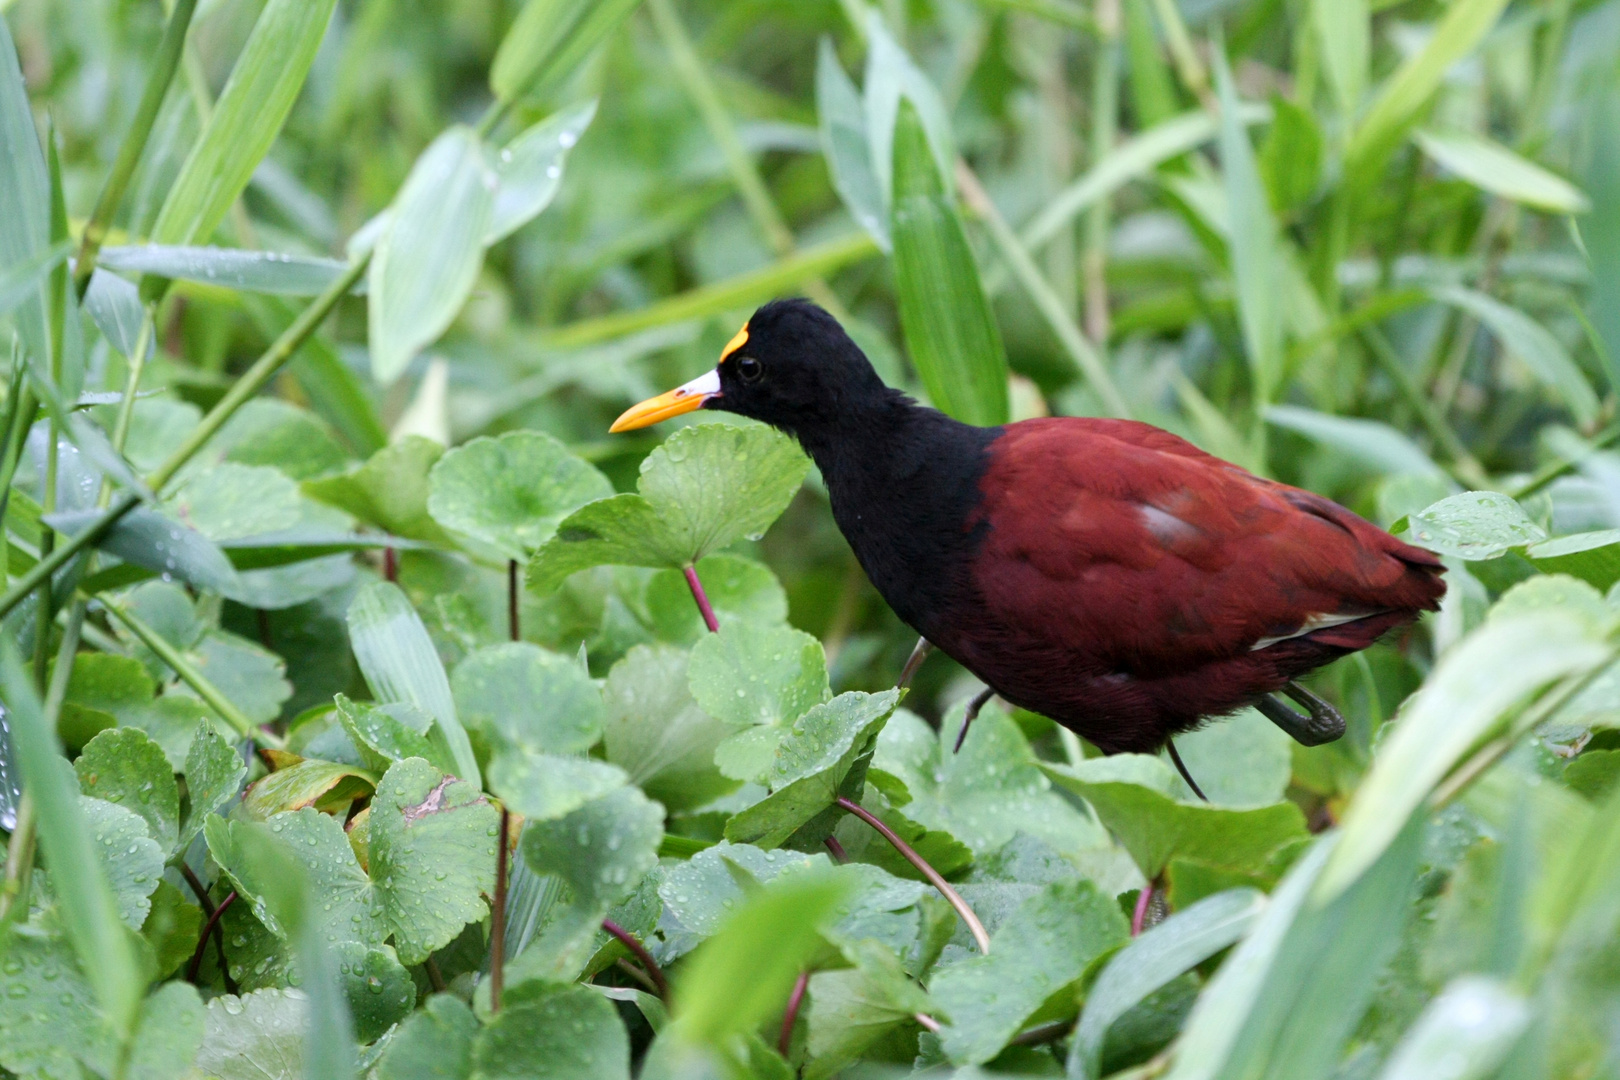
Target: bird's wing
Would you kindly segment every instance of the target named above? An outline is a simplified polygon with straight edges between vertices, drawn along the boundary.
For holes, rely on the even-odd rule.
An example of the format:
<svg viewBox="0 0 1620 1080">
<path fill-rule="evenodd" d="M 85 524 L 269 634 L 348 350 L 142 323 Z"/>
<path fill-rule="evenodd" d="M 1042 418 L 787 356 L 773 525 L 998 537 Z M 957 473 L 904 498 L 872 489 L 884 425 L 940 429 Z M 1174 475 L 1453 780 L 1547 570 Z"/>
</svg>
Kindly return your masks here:
<svg viewBox="0 0 1620 1080">
<path fill-rule="evenodd" d="M 1347 510 L 1308 492 L 1261 479 L 1159 430 L 1120 421 L 1057 419 L 1012 424 L 990 448 L 991 462 L 981 483 L 983 520 L 989 527 L 974 566 L 976 580 L 989 617 L 1017 634 L 1029 627 L 1112 670 L 1148 673 L 1182 667 L 1189 661 L 1234 655 L 1303 633 L 1329 633 L 1336 625 L 1392 611 L 1415 611 L 1432 607 L 1440 592 L 1434 556 L 1403 544 Z"/>
</svg>

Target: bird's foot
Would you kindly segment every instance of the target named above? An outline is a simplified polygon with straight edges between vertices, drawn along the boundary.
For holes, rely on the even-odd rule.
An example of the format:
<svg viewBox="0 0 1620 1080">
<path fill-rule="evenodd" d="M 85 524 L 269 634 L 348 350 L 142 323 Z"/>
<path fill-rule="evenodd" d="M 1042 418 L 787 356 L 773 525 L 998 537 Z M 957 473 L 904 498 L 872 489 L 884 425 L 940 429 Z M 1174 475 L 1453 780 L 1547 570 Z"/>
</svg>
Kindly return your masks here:
<svg viewBox="0 0 1620 1080">
<path fill-rule="evenodd" d="M 926 638 L 919 637 L 918 643 L 914 648 L 903 668 L 896 688 L 905 689 L 910 681 L 934 647 Z"/>
<path fill-rule="evenodd" d="M 1192 792 L 1204 803 L 1210 801 L 1193 778 L 1180 756 L 1172 740 L 1167 739 L 1165 744 L 1169 755 L 1175 767 Z"/>
<path fill-rule="evenodd" d="M 969 727 L 984 706 L 996 692 L 991 688 L 987 687 L 973 698 L 968 706 L 953 749 L 953 753 L 959 752 L 965 740 Z"/>
<path fill-rule="evenodd" d="M 1258 710 L 1300 744 L 1309 747 L 1321 745 L 1335 741 L 1345 734 L 1346 721 L 1331 705 L 1292 681 L 1281 692 L 1308 710 L 1306 715 L 1300 714 L 1272 695 L 1265 695 L 1256 704 Z"/>
</svg>

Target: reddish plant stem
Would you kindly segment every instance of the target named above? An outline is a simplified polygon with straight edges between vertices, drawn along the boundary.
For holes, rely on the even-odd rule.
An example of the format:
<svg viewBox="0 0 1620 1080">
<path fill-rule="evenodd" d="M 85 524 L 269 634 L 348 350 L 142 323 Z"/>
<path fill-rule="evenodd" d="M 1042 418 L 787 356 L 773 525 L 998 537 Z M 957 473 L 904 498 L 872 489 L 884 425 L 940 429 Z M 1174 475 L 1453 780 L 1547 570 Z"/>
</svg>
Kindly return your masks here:
<svg viewBox="0 0 1620 1080">
<path fill-rule="evenodd" d="M 602 929 L 618 940 L 636 956 L 653 982 L 661 999 L 668 1000 L 669 988 L 665 977 L 660 967 L 647 949 L 634 935 L 611 920 L 605 918 L 602 923 Z"/>
<path fill-rule="evenodd" d="M 398 558 L 396 550 L 389 546 L 383 550 L 384 578 L 391 583 L 398 583 Z"/>
<path fill-rule="evenodd" d="M 716 616 L 697 574 L 694 566 L 688 564 L 683 571 L 684 575 L 705 623 L 710 632 L 718 632 L 719 626 Z"/>
<path fill-rule="evenodd" d="M 849 860 L 847 853 L 839 841 L 834 837 L 829 835 L 824 842 L 835 862 L 841 864 L 847 863 Z"/>
<path fill-rule="evenodd" d="M 615 960 L 615 967 L 653 994 L 657 995 L 657 986 L 643 969 L 625 958 L 621 957 Z"/>
<path fill-rule="evenodd" d="M 517 560 L 508 560 L 508 603 L 509 631 L 510 641 L 521 641 L 520 614 L 519 567 Z"/>
<path fill-rule="evenodd" d="M 924 1013 L 916 1013 L 913 1018 L 918 1024 L 930 1032 L 937 1034 L 942 1030 L 942 1025 L 932 1017 Z"/>
<path fill-rule="evenodd" d="M 501 808 L 490 940 L 491 958 L 490 981 L 490 1006 L 492 1014 L 499 1011 L 503 986 L 505 942 L 506 902 L 508 882 L 510 811 L 505 806 Z"/>
<path fill-rule="evenodd" d="M 937 870 L 891 829 L 863 807 L 846 797 L 840 796 L 836 801 L 839 806 L 860 818 L 877 831 L 933 885 L 952 906 L 967 925 L 982 953 L 990 952 L 990 938 L 981 921 L 962 898 Z"/>
<path fill-rule="evenodd" d="M 221 902 L 209 916 L 203 928 L 196 948 L 187 969 L 187 981 L 196 985 L 203 955 L 208 941 L 223 914 L 236 899 L 237 894 L 233 889 Z M 226 977 L 230 978 L 227 971 Z"/>
<path fill-rule="evenodd" d="M 1131 924 L 1131 937 L 1137 937 L 1143 930 L 1147 914 L 1151 905 L 1155 887 L 1154 882 L 1149 882 L 1139 893 L 1134 909 Z"/>
<path fill-rule="evenodd" d="M 442 993 L 447 991 L 447 983 L 443 976 L 441 971 L 435 960 L 431 956 L 424 961 L 423 968 L 435 993 Z"/>
<path fill-rule="evenodd" d="M 785 1059 L 790 1052 L 793 1032 L 801 1005 L 808 986 L 809 972 L 805 971 L 799 974 L 790 995 L 783 1018 L 778 1044 L 779 1051 Z"/>
<path fill-rule="evenodd" d="M 182 861 L 179 865 L 181 873 L 197 897 L 206 917 L 211 918 L 215 913 L 215 907 L 206 888 L 189 865 Z M 215 924 L 214 935 L 218 961 L 227 991 L 234 995 L 239 991 L 237 985 L 229 972 L 222 926 Z"/>
</svg>

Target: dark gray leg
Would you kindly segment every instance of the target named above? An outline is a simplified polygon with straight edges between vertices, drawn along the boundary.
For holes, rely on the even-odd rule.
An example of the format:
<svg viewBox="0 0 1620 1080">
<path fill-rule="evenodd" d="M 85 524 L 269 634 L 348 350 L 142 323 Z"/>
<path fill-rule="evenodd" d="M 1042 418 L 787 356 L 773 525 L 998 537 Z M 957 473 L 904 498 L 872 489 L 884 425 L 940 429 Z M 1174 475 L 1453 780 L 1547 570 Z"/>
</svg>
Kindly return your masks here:
<svg viewBox="0 0 1620 1080">
<path fill-rule="evenodd" d="M 971 700 L 967 708 L 962 725 L 956 740 L 953 753 L 960 751 L 971 723 L 975 720 L 981 709 L 996 692 L 991 688 L 987 687 Z"/>
<path fill-rule="evenodd" d="M 917 643 L 905 664 L 896 687 L 903 688 L 907 687 L 911 679 L 934 648 L 926 639 L 920 637 Z"/>
<path fill-rule="evenodd" d="M 1281 692 L 1305 708 L 1308 715 L 1302 715 L 1271 695 L 1264 696 L 1255 704 L 1259 711 L 1298 742 L 1307 747 L 1333 742 L 1344 735 L 1346 727 L 1345 720 L 1332 706 L 1292 681 Z"/>
<path fill-rule="evenodd" d="M 1172 740 L 1166 739 L 1166 748 L 1175 767 L 1188 786 L 1199 799 L 1205 802 L 1209 801 L 1199 786 L 1191 776 L 1189 771 L 1182 760 Z"/>
</svg>

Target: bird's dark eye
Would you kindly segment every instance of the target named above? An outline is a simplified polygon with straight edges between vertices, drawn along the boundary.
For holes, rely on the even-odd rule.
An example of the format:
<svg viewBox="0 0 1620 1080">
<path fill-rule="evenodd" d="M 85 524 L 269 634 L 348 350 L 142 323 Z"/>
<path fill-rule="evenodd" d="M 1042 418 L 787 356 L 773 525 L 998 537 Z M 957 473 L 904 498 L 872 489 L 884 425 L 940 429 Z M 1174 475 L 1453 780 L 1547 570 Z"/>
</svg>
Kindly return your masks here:
<svg viewBox="0 0 1620 1080">
<path fill-rule="evenodd" d="M 738 358 L 737 365 L 737 371 L 741 379 L 746 383 L 755 383 L 763 376 L 763 365 L 757 359 L 747 356 Z"/>
</svg>

